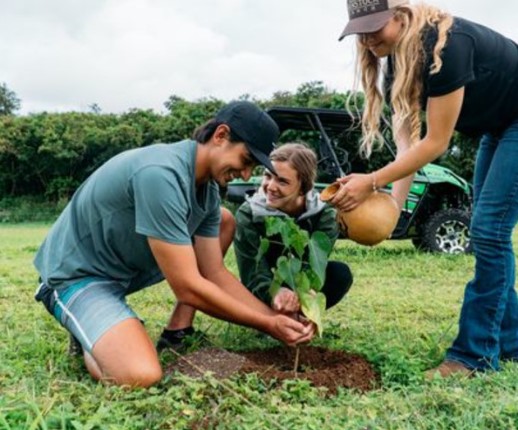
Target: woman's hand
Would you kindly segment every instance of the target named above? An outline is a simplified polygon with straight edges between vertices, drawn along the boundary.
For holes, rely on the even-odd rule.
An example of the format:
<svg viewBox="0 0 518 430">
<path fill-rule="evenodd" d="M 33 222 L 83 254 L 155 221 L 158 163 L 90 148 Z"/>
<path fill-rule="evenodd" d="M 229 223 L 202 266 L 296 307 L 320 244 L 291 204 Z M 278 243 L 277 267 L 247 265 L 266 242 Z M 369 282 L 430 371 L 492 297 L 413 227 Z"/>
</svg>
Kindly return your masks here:
<svg viewBox="0 0 518 430">
<path fill-rule="evenodd" d="M 278 293 L 274 297 L 272 302 L 272 306 L 273 310 L 280 312 L 284 314 L 289 314 L 296 313 L 300 312 L 300 304 L 297 295 L 291 290 L 285 287 L 281 287 Z"/>
<path fill-rule="evenodd" d="M 373 191 L 376 186 L 376 183 L 374 173 L 369 174 L 350 174 L 337 180 L 341 185 L 339 190 L 329 202 L 331 204 L 341 211 L 348 211 L 353 209 L 365 200 Z"/>
</svg>

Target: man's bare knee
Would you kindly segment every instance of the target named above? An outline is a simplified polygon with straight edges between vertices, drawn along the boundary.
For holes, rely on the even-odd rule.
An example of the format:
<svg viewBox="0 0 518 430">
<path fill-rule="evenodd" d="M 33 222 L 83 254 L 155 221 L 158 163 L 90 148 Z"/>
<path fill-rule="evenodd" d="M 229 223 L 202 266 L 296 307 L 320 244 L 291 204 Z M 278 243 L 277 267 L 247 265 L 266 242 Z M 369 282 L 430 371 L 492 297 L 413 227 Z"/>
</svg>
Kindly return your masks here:
<svg viewBox="0 0 518 430">
<path fill-rule="evenodd" d="M 163 376 L 163 372 L 160 365 L 153 366 L 149 366 L 143 365 L 138 368 L 131 371 L 129 379 L 124 385 L 128 385 L 132 387 L 139 387 L 146 388 L 151 386 L 157 383 L 161 380 Z"/>
<path fill-rule="evenodd" d="M 102 381 L 108 384 L 112 384 L 122 386 L 127 386 L 131 388 L 147 388 L 157 383 L 162 379 L 163 371 L 158 363 L 155 365 L 151 364 L 141 363 L 138 367 L 122 369 L 117 375 L 103 375 Z"/>
<path fill-rule="evenodd" d="M 139 320 L 134 317 L 121 322 L 108 330 L 97 342 L 93 347 L 92 354 L 94 360 L 101 372 L 103 382 L 134 387 L 148 387 L 158 382 L 162 377 L 162 371 L 155 347 Z"/>
</svg>

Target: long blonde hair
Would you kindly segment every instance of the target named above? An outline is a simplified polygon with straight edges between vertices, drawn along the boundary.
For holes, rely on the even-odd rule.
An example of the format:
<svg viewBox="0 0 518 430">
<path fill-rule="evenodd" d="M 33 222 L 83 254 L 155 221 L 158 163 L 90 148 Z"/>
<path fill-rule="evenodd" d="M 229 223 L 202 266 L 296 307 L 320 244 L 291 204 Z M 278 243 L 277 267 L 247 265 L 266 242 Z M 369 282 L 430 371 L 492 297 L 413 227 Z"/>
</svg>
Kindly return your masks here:
<svg viewBox="0 0 518 430">
<path fill-rule="evenodd" d="M 392 84 L 390 103 L 393 110 L 393 134 L 397 135 L 405 123 L 410 124 L 411 140 L 412 145 L 419 140 L 421 132 L 421 110 L 420 101 L 423 87 L 422 76 L 425 58 L 425 54 L 423 46 L 423 31 L 430 26 L 436 26 L 438 30 L 438 39 L 433 50 L 433 60 L 430 70 L 431 74 L 438 73 L 442 67 L 441 52 L 447 41 L 448 31 L 453 23 L 453 16 L 435 7 L 423 4 L 397 7 L 394 15 L 403 23 L 401 36 L 392 54 L 393 61 L 394 77 Z M 358 76 L 361 76 L 361 83 L 365 96 L 365 101 L 362 120 L 362 138 L 360 150 L 364 156 L 369 157 L 376 144 L 381 145 L 380 123 L 383 107 L 383 95 L 381 89 L 382 61 L 365 47 L 357 36 L 357 53 L 355 77 L 355 88 L 358 88 Z"/>
</svg>

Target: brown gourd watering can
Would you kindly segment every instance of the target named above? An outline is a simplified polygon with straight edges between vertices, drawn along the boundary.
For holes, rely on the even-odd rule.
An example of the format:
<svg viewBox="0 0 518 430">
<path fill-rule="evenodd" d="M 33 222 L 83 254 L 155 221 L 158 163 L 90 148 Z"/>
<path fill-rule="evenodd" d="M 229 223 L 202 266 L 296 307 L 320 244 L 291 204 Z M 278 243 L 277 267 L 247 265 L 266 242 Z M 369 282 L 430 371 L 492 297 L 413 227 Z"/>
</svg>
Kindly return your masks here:
<svg viewBox="0 0 518 430">
<path fill-rule="evenodd" d="M 390 237 L 396 226 L 399 218 L 400 211 L 396 200 L 389 194 L 379 191 L 375 191 L 365 200 L 353 210 L 347 211 L 341 211 L 337 209 L 337 222 L 342 235 L 360 244 L 367 245 L 375 245 Z M 333 198 L 340 188 L 340 183 L 336 182 L 323 189 L 320 195 L 320 199 L 325 202 Z"/>
</svg>

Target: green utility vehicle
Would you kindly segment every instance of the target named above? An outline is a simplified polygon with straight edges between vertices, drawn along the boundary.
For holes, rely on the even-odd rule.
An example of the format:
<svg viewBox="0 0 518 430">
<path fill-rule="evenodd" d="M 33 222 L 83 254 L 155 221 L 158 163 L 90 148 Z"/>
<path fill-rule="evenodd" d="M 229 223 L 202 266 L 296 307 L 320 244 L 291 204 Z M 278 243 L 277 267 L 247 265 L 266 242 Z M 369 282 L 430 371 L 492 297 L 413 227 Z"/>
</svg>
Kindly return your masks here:
<svg viewBox="0 0 518 430">
<path fill-rule="evenodd" d="M 471 215 L 472 189 L 469 183 L 449 169 L 433 164 L 428 164 L 416 174 L 407 199 L 396 228 L 390 239 L 411 239 L 417 249 L 445 253 L 462 253 L 471 251 L 469 228 Z M 392 141 L 390 124 L 384 123 L 382 129 L 384 140 L 384 147 L 382 151 L 373 153 L 369 160 L 360 157 L 358 149 L 361 135 L 360 119 L 343 110 L 310 108 L 274 107 L 267 111 L 277 123 L 281 131 L 281 141 L 303 140 L 314 149 L 318 157 L 317 189 L 323 189 L 337 178 L 350 173 L 366 173 L 382 166 L 395 158 L 395 146 Z M 249 181 L 235 180 L 230 183 L 226 192 L 226 198 L 231 202 L 240 203 L 257 189 L 261 182 L 261 176 L 254 176 Z"/>
</svg>

